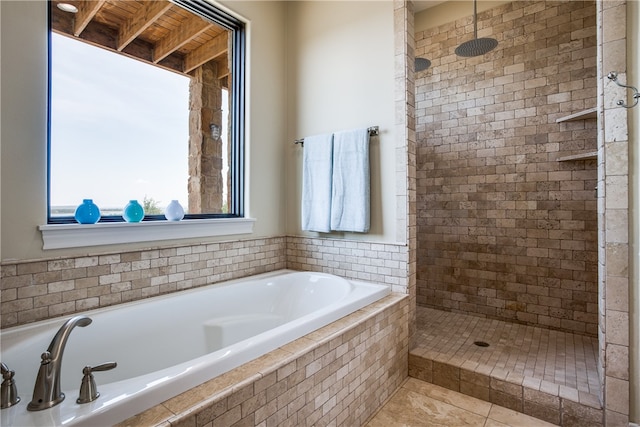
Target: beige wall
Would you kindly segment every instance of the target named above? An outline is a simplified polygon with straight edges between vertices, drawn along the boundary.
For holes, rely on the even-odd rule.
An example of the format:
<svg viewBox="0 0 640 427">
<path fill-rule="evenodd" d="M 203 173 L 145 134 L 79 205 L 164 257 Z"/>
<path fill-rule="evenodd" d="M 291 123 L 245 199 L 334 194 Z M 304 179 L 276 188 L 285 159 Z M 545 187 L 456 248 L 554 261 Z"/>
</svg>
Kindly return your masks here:
<svg viewBox="0 0 640 427">
<path fill-rule="evenodd" d="M 46 167 L 47 3 L 43 1 L 2 1 L 2 53 L 1 70 L 2 86 L 1 117 L 2 125 L 1 141 L 2 169 L 1 182 L 1 260 L 20 260 L 59 256 L 76 256 L 86 254 L 88 249 L 52 250 L 43 252 L 41 234 L 36 228 L 46 222 Z M 247 178 L 248 196 L 246 201 L 248 215 L 257 219 L 253 236 L 244 235 L 240 238 L 283 235 L 284 231 L 284 216 L 281 208 L 284 202 L 283 184 L 284 180 L 282 146 L 285 136 L 285 42 L 284 4 L 279 2 L 227 2 L 230 9 L 248 21 L 248 64 L 257 70 L 247 76 L 247 91 L 250 101 L 247 107 Z M 202 239 L 97 247 L 91 248 L 92 253 L 110 252 L 195 242 Z M 226 235 L 223 240 L 234 239 Z"/>
<path fill-rule="evenodd" d="M 382 133 L 371 144 L 372 202 L 371 232 L 366 234 L 338 234 L 331 237 L 392 242 L 396 240 L 396 189 L 394 135 L 393 36 L 393 2 L 246 2 L 226 1 L 221 4 L 248 21 L 248 56 L 249 70 L 247 92 L 250 99 L 247 111 L 248 215 L 257 219 L 254 235 L 239 238 L 300 234 L 299 205 L 302 148 L 293 144 L 294 139 L 317 133 L 371 125 L 379 125 Z M 82 255 L 87 249 L 42 250 L 42 239 L 37 227 L 46 221 L 46 2 L 2 1 L 2 30 L 3 47 L 2 76 L 2 173 L 1 252 L 2 260 L 19 260 Z M 196 242 L 192 240 L 92 247 L 92 254 Z M 19 46 L 6 40 L 22 40 Z M 15 16 L 30 17 L 25 22 Z"/>
<path fill-rule="evenodd" d="M 630 420 L 638 424 L 640 423 L 640 196 L 640 105 L 630 110 L 629 114 L 630 168 L 630 208 L 631 227 L 630 276 L 631 291 L 630 322 L 630 342 L 631 346 L 630 359 L 630 379 L 631 385 L 630 402 Z M 627 74 L 630 84 L 636 87 L 640 86 L 640 41 L 638 36 L 640 32 L 640 2 L 634 0 L 627 3 L 627 60 Z M 627 102 L 631 102 L 631 98 Z"/>
<path fill-rule="evenodd" d="M 2 254 L 3 259 L 31 256 L 36 256 L 42 244 L 36 226 L 45 222 L 46 210 L 46 62 L 46 44 L 47 18 L 45 2 L 4 2 L 0 3 L 2 9 L 1 36 L 2 40 L 1 81 L 2 94 L 1 111 L 1 142 L 0 151 L 2 167 L 0 208 L 2 212 L 1 234 Z M 20 39 L 20 43 L 10 42 Z"/>
<path fill-rule="evenodd" d="M 303 148 L 292 143 L 296 139 L 316 134 L 376 125 L 380 127 L 380 136 L 371 140 L 371 230 L 368 234 L 348 233 L 332 233 L 324 236 L 362 240 L 396 242 L 396 195 L 394 117 L 394 88 L 393 3 L 389 1 L 377 2 L 319 2 L 288 2 L 287 7 L 287 134 L 284 150 L 286 160 L 287 201 L 286 206 L 287 234 L 318 236 L 318 233 L 302 233 L 300 224 L 301 164 Z"/>
</svg>

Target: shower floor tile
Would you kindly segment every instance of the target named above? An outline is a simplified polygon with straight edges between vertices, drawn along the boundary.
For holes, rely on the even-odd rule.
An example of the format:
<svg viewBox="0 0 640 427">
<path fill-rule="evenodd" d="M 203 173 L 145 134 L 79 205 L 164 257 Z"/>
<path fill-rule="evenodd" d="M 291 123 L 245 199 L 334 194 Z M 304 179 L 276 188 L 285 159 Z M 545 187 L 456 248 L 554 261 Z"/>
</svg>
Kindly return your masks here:
<svg viewBox="0 0 640 427">
<path fill-rule="evenodd" d="M 597 371 L 598 343 L 596 338 L 458 313 L 448 312 L 419 306 L 416 313 L 417 325 L 414 346 L 409 353 L 409 376 L 491 403 L 493 408 L 504 408 L 531 416 L 552 424 L 568 427 L 602 427 L 604 420 L 603 410 L 599 399 L 600 389 Z"/>
<path fill-rule="evenodd" d="M 416 346 L 411 353 L 436 362 L 445 363 L 503 380 L 516 382 L 540 389 L 551 389 L 556 385 L 559 393 L 572 394 L 577 390 L 577 399 L 582 394 L 597 396 L 601 393 L 597 371 L 598 342 L 596 338 L 484 318 L 458 313 L 449 312 L 417 306 L 417 315 Z M 489 346 L 478 346 L 473 342 L 485 343 Z"/>
</svg>

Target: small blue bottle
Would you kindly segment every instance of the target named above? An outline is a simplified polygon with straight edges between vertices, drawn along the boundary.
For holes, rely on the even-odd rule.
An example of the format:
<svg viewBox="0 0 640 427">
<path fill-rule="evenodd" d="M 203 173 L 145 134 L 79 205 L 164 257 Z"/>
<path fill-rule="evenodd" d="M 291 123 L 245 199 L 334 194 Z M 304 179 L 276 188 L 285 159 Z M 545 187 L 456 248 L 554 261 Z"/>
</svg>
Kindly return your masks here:
<svg viewBox="0 0 640 427">
<path fill-rule="evenodd" d="M 122 215 L 125 221 L 135 223 L 139 222 L 143 219 L 145 214 L 144 209 L 137 200 L 131 200 L 125 207 Z"/>
<path fill-rule="evenodd" d="M 83 199 L 83 202 L 76 208 L 74 216 L 77 222 L 81 224 L 93 224 L 98 222 L 101 216 L 100 211 L 97 205 L 93 203 L 92 199 Z"/>
</svg>

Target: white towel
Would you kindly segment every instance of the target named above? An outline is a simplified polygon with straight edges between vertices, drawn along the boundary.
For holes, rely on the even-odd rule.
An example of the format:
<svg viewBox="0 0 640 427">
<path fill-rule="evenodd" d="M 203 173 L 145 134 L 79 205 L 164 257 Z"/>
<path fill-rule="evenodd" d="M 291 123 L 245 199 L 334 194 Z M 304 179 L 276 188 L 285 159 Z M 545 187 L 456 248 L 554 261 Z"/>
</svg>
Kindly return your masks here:
<svg viewBox="0 0 640 427">
<path fill-rule="evenodd" d="M 302 213 L 302 229 L 307 231 L 330 232 L 331 198 L 333 134 L 326 134 L 308 137 L 304 138 L 303 170 L 301 215 Z"/>
<path fill-rule="evenodd" d="M 370 181 L 369 158 L 369 131 L 365 128 L 334 133 L 332 194 L 331 205 L 331 229 L 337 231 L 369 232 L 370 223 Z"/>
</svg>

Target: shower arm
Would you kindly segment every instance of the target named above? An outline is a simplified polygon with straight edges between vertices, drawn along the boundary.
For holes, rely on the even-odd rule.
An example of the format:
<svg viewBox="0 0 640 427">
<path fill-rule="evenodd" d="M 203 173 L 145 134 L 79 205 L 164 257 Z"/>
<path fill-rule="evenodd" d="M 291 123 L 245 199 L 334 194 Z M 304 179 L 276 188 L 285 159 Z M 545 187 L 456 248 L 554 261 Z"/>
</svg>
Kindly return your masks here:
<svg viewBox="0 0 640 427">
<path fill-rule="evenodd" d="M 638 93 L 638 89 L 633 86 L 621 84 L 617 79 L 618 77 L 618 73 L 612 70 L 607 76 L 608 79 L 614 82 L 618 86 L 626 89 L 630 89 L 634 91 L 632 98 L 634 99 L 634 103 L 631 105 L 625 105 L 625 102 L 623 100 L 619 100 L 615 103 L 618 105 L 628 109 L 635 107 L 638 103 L 640 98 L 640 94 Z"/>
<path fill-rule="evenodd" d="M 477 39 L 477 0 L 474 0 L 474 39 Z"/>
</svg>

